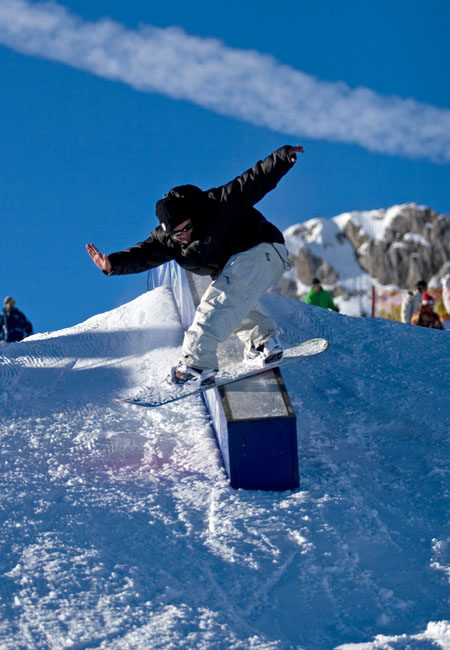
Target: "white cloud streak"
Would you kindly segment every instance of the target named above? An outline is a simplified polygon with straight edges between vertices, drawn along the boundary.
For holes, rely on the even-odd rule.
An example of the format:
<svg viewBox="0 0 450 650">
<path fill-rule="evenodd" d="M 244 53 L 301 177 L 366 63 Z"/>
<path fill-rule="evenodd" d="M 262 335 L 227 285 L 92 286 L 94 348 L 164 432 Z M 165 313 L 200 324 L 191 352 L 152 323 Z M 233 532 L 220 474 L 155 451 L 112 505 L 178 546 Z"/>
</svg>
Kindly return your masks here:
<svg viewBox="0 0 450 650">
<path fill-rule="evenodd" d="M 0 0 L 0 43 L 22 53 L 54 60 L 108 79 L 125 83 L 139 91 L 163 94 L 172 98 L 189 101 L 223 115 L 250 122 L 287 135 L 355 144 L 372 151 L 445 163 L 450 162 L 450 110 L 395 96 L 383 96 L 366 87 L 352 89 L 347 84 L 323 81 L 279 62 L 270 56 L 253 51 L 228 48 L 218 39 L 191 36 L 178 27 L 160 28 L 145 26 L 133 30 L 106 18 L 91 24 L 70 13 L 62 6 L 52 2 L 35 4 L 24 0 Z"/>
</svg>

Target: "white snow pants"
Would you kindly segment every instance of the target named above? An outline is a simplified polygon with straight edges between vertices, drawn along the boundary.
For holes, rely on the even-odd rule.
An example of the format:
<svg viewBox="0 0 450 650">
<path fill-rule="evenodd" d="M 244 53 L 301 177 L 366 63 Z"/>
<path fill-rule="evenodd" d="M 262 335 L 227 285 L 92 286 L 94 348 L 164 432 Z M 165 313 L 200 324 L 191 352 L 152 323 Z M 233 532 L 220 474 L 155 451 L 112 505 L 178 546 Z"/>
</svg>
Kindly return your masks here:
<svg viewBox="0 0 450 650">
<path fill-rule="evenodd" d="M 262 243 L 246 251 L 232 255 L 216 280 L 212 282 L 204 294 L 196 311 L 193 323 L 185 333 L 182 351 L 182 360 L 188 365 L 200 368 L 218 368 L 217 349 L 218 343 L 227 339 L 233 332 L 247 345 L 259 345 L 276 333 L 276 324 L 272 319 L 256 310 L 254 306 L 265 291 L 278 282 L 288 265 L 288 252 L 285 246 L 281 244 Z"/>
</svg>

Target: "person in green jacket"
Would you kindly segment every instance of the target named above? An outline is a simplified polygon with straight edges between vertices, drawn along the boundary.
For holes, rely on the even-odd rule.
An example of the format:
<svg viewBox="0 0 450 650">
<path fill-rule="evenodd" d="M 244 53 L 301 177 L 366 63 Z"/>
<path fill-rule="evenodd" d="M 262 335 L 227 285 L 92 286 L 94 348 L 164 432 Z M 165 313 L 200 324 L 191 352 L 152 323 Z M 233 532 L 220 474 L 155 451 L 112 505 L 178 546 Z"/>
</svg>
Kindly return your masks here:
<svg viewBox="0 0 450 650">
<path fill-rule="evenodd" d="M 318 306 L 338 312 L 339 308 L 334 304 L 331 294 L 323 289 L 319 279 L 314 278 L 311 286 L 306 296 L 305 301 L 308 304 Z"/>
</svg>

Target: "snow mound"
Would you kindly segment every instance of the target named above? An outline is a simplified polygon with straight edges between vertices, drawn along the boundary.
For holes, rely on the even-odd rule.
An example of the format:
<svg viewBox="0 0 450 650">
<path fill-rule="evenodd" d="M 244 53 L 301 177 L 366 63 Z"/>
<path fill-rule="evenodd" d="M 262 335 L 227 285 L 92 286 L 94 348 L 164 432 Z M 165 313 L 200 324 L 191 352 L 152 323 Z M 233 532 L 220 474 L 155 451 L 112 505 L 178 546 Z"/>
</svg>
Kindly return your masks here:
<svg viewBox="0 0 450 650">
<path fill-rule="evenodd" d="M 1 526 L 0 531 L 0 647 L 6 650 L 80 648 L 130 650 L 154 648 L 365 649 L 449 648 L 449 592 L 450 570 L 449 334 L 384 321 L 349 318 L 274 295 L 264 296 L 263 309 L 277 318 L 286 338 L 295 341 L 324 335 L 331 342 L 328 352 L 282 371 L 297 414 L 301 488 L 296 492 L 272 493 L 233 490 L 228 484 L 207 413 L 200 396 L 154 410 L 118 405 L 111 399 L 163 380 L 169 366 L 176 361 L 183 333 L 170 290 L 161 287 L 107 314 L 101 314 L 77 326 L 0 347 Z"/>
</svg>

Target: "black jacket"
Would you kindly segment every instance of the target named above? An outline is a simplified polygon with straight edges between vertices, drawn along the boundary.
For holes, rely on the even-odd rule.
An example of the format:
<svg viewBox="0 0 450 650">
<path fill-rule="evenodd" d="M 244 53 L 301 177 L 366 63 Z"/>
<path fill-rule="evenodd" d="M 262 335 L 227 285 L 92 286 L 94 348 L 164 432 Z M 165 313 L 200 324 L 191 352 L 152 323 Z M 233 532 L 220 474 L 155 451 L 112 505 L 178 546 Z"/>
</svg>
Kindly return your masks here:
<svg viewBox="0 0 450 650">
<path fill-rule="evenodd" d="M 108 255 L 113 270 L 107 275 L 136 273 L 148 270 L 173 259 L 187 270 L 200 275 L 217 276 L 232 255 L 249 249 L 263 242 L 274 243 L 284 243 L 283 235 L 275 226 L 266 220 L 260 212 L 253 207 L 270 191 L 275 188 L 278 182 L 294 164 L 287 153 L 291 147 L 287 145 L 279 149 L 247 171 L 224 186 L 204 191 L 192 185 L 180 186 L 171 190 L 166 196 L 170 202 L 171 197 L 180 197 L 184 199 L 186 207 L 186 219 L 192 218 L 193 228 L 191 244 L 185 245 L 172 241 L 161 225 L 154 229 L 148 239 L 126 250 Z M 177 221 L 181 222 L 181 217 L 177 215 Z"/>
<path fill-rule="evenodd" d="M 7 342 L 15 342 L 20 341 L 27 336 L 32 335 L 32 326 L 30 322 L 20 310 L 15 308 L 9 311 L 4 310 L 0 315 L 0 340 L 3 340 Z"/>
</svg>

